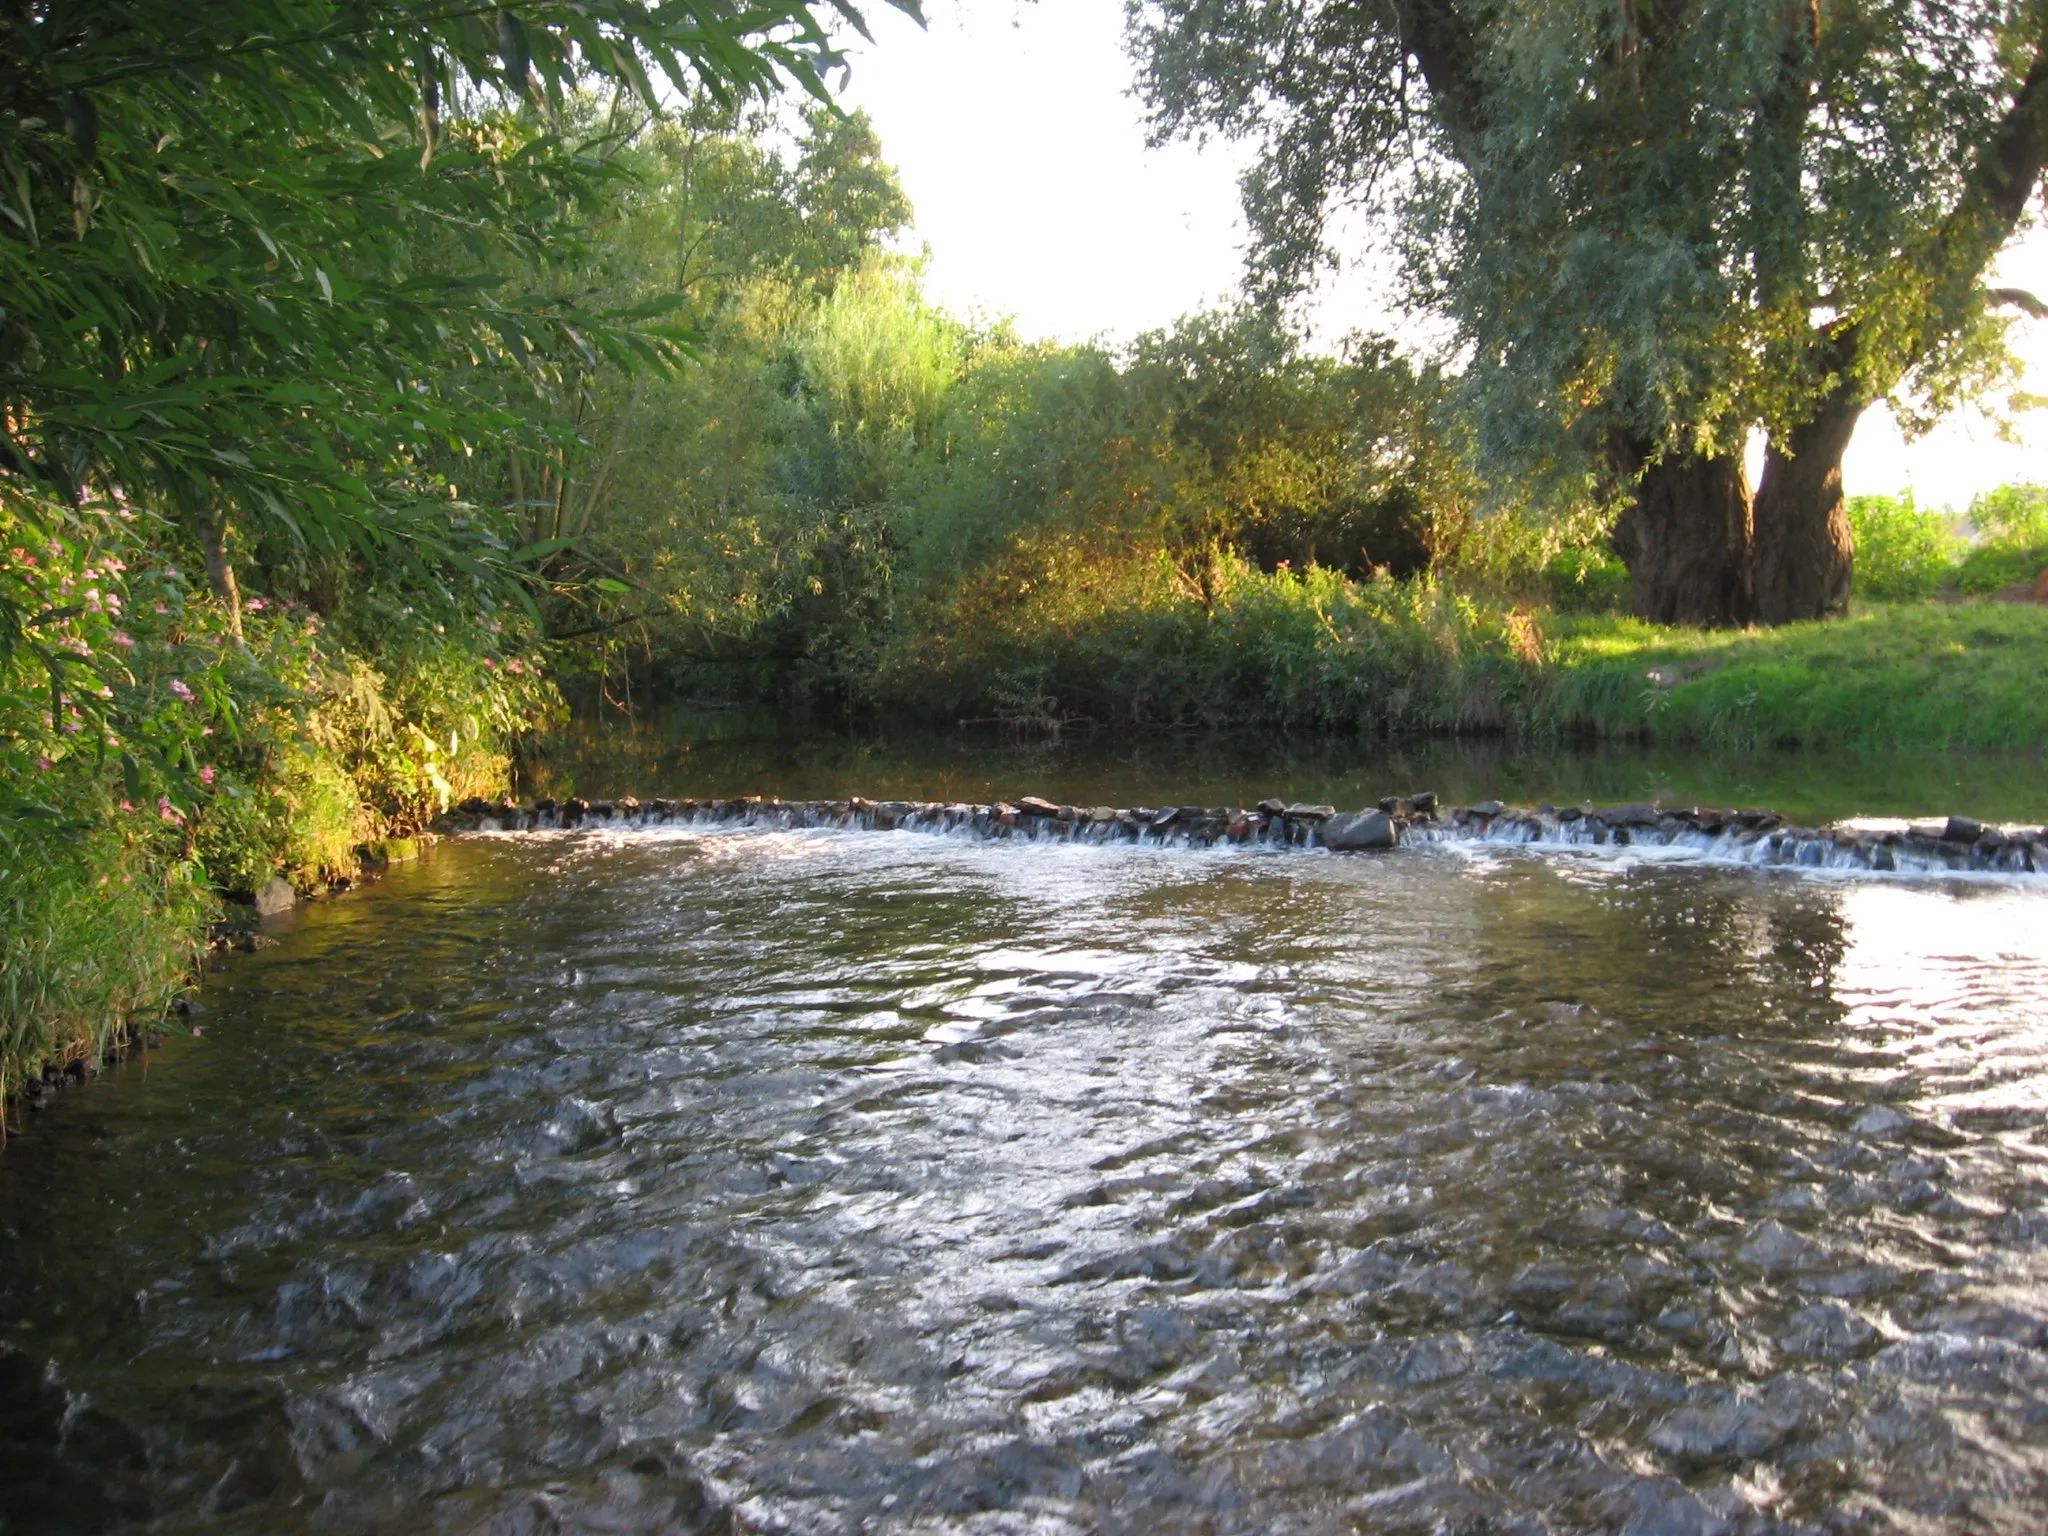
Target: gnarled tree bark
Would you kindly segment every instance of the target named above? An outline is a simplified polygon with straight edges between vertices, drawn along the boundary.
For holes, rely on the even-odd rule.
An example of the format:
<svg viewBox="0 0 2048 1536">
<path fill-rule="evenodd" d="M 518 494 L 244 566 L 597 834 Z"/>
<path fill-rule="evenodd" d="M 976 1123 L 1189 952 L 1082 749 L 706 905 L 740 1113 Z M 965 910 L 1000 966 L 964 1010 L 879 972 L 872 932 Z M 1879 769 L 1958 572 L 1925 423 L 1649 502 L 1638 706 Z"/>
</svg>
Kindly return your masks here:
<svg viewBox="0 0 2048 1536">
<path fill-rule="evenodd" d="M 1754 507 L 1755 619 L 1767 625 L 1846 616 L 1852 588 L 1854 541 L 1847 514 L 1842 475 L 1842 458 L 1866 405 L 1848 385 L 1834 389 L 1811 418 L 1769 445 Z"/>
<path fill-rule="evenodd" d="M 1616 524 L 1613 546 L 1631 573 L 1631 612 L 1652 622 L 1700 627 L 1732 627 L 1750 623 L 1754 616 L 1751 567 L 1752 503 L 1745 466 L 1738 455 L 1661 457 L 1643 466 L 1642 444 L 1626 443 L 1615 451 L 1616 468 L 1628 473 L 1639 469 L 1633 501 Z"/>
</svg>

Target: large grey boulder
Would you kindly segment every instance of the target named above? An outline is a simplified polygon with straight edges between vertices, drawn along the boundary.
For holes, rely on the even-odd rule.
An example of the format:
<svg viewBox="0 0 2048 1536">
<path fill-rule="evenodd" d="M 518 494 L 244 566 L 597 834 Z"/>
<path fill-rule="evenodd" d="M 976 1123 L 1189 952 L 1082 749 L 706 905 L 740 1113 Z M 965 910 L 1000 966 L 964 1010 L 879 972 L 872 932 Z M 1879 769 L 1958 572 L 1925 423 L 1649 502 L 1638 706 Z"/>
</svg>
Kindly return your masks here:
<svg viewBox="0 0 2048 1536">
<path fill-rule="evenodd" d="M 1334 851 L 1379 851 L 1394 848 L 1398 840 L 1398 827 L 1391 816 L 1378 810 L 1337 815 L 1322 824 L 1318 836 L 1324 846 Z"/>
<path fill-rule="evenodd" d="M 259 916 L 268 917 L 289 910 L 296 904 L 296 892 L 291 884 L 280 877 L 274 877 L 254 892 L 254 903 Z"/>
</svg>

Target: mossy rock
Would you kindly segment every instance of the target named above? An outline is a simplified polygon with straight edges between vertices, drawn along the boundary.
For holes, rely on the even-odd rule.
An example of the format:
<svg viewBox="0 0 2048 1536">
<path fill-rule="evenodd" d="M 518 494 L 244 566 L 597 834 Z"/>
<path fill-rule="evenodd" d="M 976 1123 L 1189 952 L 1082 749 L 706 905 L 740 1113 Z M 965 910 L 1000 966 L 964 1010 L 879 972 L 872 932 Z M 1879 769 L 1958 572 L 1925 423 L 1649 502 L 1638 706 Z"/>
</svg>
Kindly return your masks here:
<svg viewBox="0 0 2048 1536">
<path fill-rule="evenodd" d="M 421 846 L 419 839 L 400 837 L 380 840 L 366 845 L 362 851 L 362 861 L 365 867 L 372 870 L 379 870 L 394 864 L 412 861 L 420 856 Z"/>
</svg>

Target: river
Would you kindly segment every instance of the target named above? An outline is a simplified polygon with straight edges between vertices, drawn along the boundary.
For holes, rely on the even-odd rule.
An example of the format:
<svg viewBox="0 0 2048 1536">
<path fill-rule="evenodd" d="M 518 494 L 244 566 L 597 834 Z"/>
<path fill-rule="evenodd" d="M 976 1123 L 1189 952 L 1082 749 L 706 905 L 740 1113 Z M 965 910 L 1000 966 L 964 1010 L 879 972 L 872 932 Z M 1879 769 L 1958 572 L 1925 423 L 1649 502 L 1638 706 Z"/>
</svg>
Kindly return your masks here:
<svg viewBox="0 0 2048 1536">
<path fill-rule="evenodd" d="M 365 890 L 302 910 L 206 982 L 195 1026 L 28 1119 L 0 1164 L 0 1530 L 48 1532 L 645 1532 L 2036 1531 L 2048 1506 L 2048 881 L 1854 876 L 1693 866 L 1616 851 L 1413 848 L 1386 855 L 982 842 L 900 833 L 676 828 L 457 839 Z M 770 793 L 942 793 L 981 770 L 956 754 L 867 761 L 871 776 L 700 745 L 641 780 L 642 793 L 730 792 L 720 775 L 781 771 Z M 1256 788 L 1310 796 L 1344 772 L 1388 790 L 1461 788 L 1446 761 L 1323 765 Z M 1050 794 L 1174 765 L 1042 761 Z M 2037 791 L 1997 779 L 1977 800 L 1910 806 L 1991 815 Z M 1552 776 L 1708 772 L 1617 757 Z M 1829 811 L 1906 809 L 1846 780 Z M 1740 769 L 1811 784 L 1812 761 Z M 1190 762 L 1191 795 L 1240 771 Z M 626 758 L 576 770 L 594 791 Z"/>
</svg>

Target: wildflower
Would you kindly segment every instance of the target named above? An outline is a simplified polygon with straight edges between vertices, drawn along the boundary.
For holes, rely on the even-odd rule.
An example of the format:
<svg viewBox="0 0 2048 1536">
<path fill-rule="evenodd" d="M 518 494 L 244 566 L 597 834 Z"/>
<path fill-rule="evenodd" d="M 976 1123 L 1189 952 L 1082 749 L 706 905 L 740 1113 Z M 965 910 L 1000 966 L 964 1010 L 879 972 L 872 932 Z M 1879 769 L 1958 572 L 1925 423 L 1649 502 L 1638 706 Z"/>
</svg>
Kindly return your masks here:
<svg viewBox="0 0 2048 1536">
<path fill-rule="evenodd" d="M 119 738 L 115 735 L 109 734 L 105 739 L 107 746 L 118 748 L 121 744 Z"/>
<path fill-rule="evenodd" d="M 169 689 L 174 695 L 183 700 L 190 701 L 195 697 L 193 690 L 182 680 L 173 678 L 168 682 Z"/>
<path fill-rule="evenodd" d="M 37 764 L 38 771 L 47 772 L 51 770 L 53 766 L 53 760 L 46 756 L 38 757 Z"/>
<path fill-rule="evenodd" d="M 525 670 L 524 664 L 518 658 L 512 658 L 506 664 L 506 669 L 513 674 L 523 674 Z"/>
<path fill-rule="evenodd" d="M 154 611 L 159 615 L 168 615 L 171 611 L 170 607 L 163 603 L 159 602 L 154 605 Z"/>
<path fill-rule="evenodd" d="M 267 606 L 264 599 L 257 597 L 248 599 L 245 604 L 246 610 L 252 612 L 263 612 Z"/>
<path fill-rule="evenodd" d="M 109 636 L 113 643 L 124 648 L 132 648 L 135 643 L 133 637 L 126 632 L 116 630 Z"/>
<path fill-rule="evenodd" d="M 495 669 L 497 665 L 496 661 L 492 658 L 485 656 L 482 660 L 484 667 Z"/>
<path fill-rule="evenodd" d="M 132 813 L 135 809 L 134 805 L 130 800 L 124 799 L 119 802 L 119 808 L 124 812 L 128 812 Z"/>
<path fill-rule="evenodd" d="M 169 801 L 167 797 L 160 796 L 158 803 L 158 813 L 161 820 L 172 823 L 182 824 L 184 820 L 183 813 Z"/>
<path fill-rule="evenodd" d="M 202 767 L 199 774 L 201 783 L 209 787 L 213 785 L 216 775 L 215 766 L 208 764 Z"/>
<path fill-rule="evenodd" d="M 183 579 L 181 571 L 177 569 L 167 567 L 163 573 L 167 579 L 177 581 Z"/>
<path fill-rule="evenodd" d="M 211 726 L 202 727 L 201 736 L 211 736 L 214 732 Z"/>
<path fill-rule="evenodd" d="M 97 691 L 99 697 L 103 699 L 110 699 L 114 696 L 111 688 L 103 685 Z"/>
</svg>

